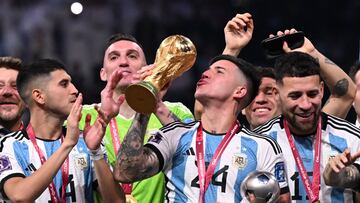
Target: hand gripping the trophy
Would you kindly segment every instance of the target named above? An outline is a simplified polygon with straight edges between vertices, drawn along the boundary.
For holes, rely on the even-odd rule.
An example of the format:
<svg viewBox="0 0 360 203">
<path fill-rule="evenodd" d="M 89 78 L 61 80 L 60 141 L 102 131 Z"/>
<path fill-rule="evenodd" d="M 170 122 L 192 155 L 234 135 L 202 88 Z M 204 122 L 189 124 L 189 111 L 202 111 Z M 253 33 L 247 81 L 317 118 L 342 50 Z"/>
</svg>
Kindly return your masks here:
<svg viewBox="0 0 360 203">
<path fill-rule="evenodd" d="M 159 92 L 164 86 L 187 70 L 192 67 L 195 62 L 196 56 L 196 49 L 193 43 L 186 37 L 179 35 L 168 36 L 165 40 L 163 40 L 156 54 L 155 67 L 152 71 L 152 74 L 144 79 L 144 80 L 130 86 L 126 89 L 125 96 L 128 104 L 136 111 L 145 114 L 149 114 L 155 111 L 157 100 L 157 96 Z"/>
</svg>

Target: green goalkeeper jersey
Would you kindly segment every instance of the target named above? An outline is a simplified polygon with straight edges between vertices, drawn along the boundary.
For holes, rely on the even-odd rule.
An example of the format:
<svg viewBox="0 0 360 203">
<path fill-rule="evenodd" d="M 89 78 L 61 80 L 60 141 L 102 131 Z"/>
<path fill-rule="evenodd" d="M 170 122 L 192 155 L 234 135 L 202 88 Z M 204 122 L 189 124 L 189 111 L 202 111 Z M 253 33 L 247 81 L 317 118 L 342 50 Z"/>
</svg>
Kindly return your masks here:
<svg viewBox="0 0 360 203">
<path fill-rule="evenodd" d="M 132 184 L 132 196 L 140 203 L 157 203 L 164 202 L 164 177 L 163 173 L 159 173 L 154 176 L 149 178 Z M 163 102 L 175 116 L 184 122 L 189 122 L 193 121 L 193 116 L 190 110 L 185 106 L 181 103 Z M 108 124 L 106 131 L 103 141 L 106 149 L 108 161 L 113 167 L 116 162 L 116 158 L 113 141 L 112 140 L 111 130 Z M 122 142 L 132 122 L 133 118 L 128 119 L 118 114 L 115 119 L 117 124 L 119 138 L 120 142 Z M 163 126 L 154 114 L 152 114 L 149 121 L 144 140 L 144 142 L 147 142 L 152 132 L 157 130 Z M 90 113 L 91 117 L 91 123 L 92 125 L 98 115 L 93 105 L 84 105 L 82 112 L 83 115 L 79 125 L 81 130 L 84 128 L 85 122 L 85 115 Z"/>
</svg>

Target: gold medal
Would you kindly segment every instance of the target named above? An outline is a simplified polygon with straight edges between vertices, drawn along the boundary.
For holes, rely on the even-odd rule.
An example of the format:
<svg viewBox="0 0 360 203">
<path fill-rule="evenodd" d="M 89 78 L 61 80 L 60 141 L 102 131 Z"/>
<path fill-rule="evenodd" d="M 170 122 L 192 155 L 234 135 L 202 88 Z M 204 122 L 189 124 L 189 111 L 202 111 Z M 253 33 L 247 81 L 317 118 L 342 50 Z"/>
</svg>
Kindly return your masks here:
<svg viewBox="0 0 360 203">
<path fill-rule="evenodd" d="M 133 196 L 130 194 L 126 194 L 125 198 L 126 196 L 126 203 L 137 203 L 137 201 L 134 196 Z"/>
<path fill-rule="evenodd" d="M 320 203 L 320 200 L 318 200 L 313 203 Z"/>
</svg>

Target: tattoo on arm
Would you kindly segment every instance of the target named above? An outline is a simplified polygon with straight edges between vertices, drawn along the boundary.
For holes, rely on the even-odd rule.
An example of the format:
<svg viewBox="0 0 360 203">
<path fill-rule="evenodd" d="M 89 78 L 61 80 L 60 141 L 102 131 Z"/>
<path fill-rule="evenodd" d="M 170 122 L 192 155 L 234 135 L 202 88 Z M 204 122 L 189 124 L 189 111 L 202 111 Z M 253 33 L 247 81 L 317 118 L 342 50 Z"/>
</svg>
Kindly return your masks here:
<svg viewBox="0 0 360 203">
<path fill-rule="evenodd" d="M 337 65 L 329 59 L 327 58 L 326 57 L 324 62 L 327 64 L 333 65 Z"/>
<path fill-rule="evenodd" d="M 158 170 L 158 162 L 157 157 L 154 152 L 144 146 L 144 138 L 146 131 L 148 122 L 150 116 L 137 113 L 121 145 L 120 151 L 117 157 L 117 161 L 114 172 L 116 179 L 120 179 L 125 182 L 132 182 L 138 180 L 140 180 L 155 174 Z M 123 178 L 118 178 L 120 176 Z"/>
<path fill-rule="evenodd" d="M 339 80 L 335 85 L 333 88 L 333 89 L 332 93 L 336 96 L 342 97 L 342 96 L 346 95 L 347 91 L 348 93 L 349 81 L 347 79 L 343 78 L 344 79 Z"/>
<path fill-rule="evenodd" d="M 352 165 L 349 165 L 339 175 L 340 178 L 339 179 L 338 185 L 341 187 L 345 188 L 349 188 L 358 189 L 360 186 L 359 182 L 360 180 L 360 175 L 359 171 L 356 166 Z"/>
</svg>

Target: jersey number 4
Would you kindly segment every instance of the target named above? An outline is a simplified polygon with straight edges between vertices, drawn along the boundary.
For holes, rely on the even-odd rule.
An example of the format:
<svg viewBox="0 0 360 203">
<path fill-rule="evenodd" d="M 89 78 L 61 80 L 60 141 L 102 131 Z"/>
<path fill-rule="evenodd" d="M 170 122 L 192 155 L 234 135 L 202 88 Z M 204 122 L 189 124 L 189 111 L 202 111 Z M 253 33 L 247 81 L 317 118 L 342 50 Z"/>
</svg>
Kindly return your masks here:
<svg viewBox="0 0 360 203">
<path fill-rule="evenodd" d="M 214 173 L 212 177 L 211 184 L 213 185 L 220 186 L 221 188 L 221 192 L 225 193 L 226 191 L 226 183 L 228 172 L 226 171 L 230 168 L 228 167 L 230 166 L 226 165 L 219 170 Z M 191 187 L 195 187 L 200 188 L 199 183 L 199 176 L 196 176 L 191 182 Z M 217 180 L 219 176 L 222 176 L 219 182 L 218 180 Z M 207 169 L 208 164 L 209 163 L 205 163 Z"/>
</svg>

